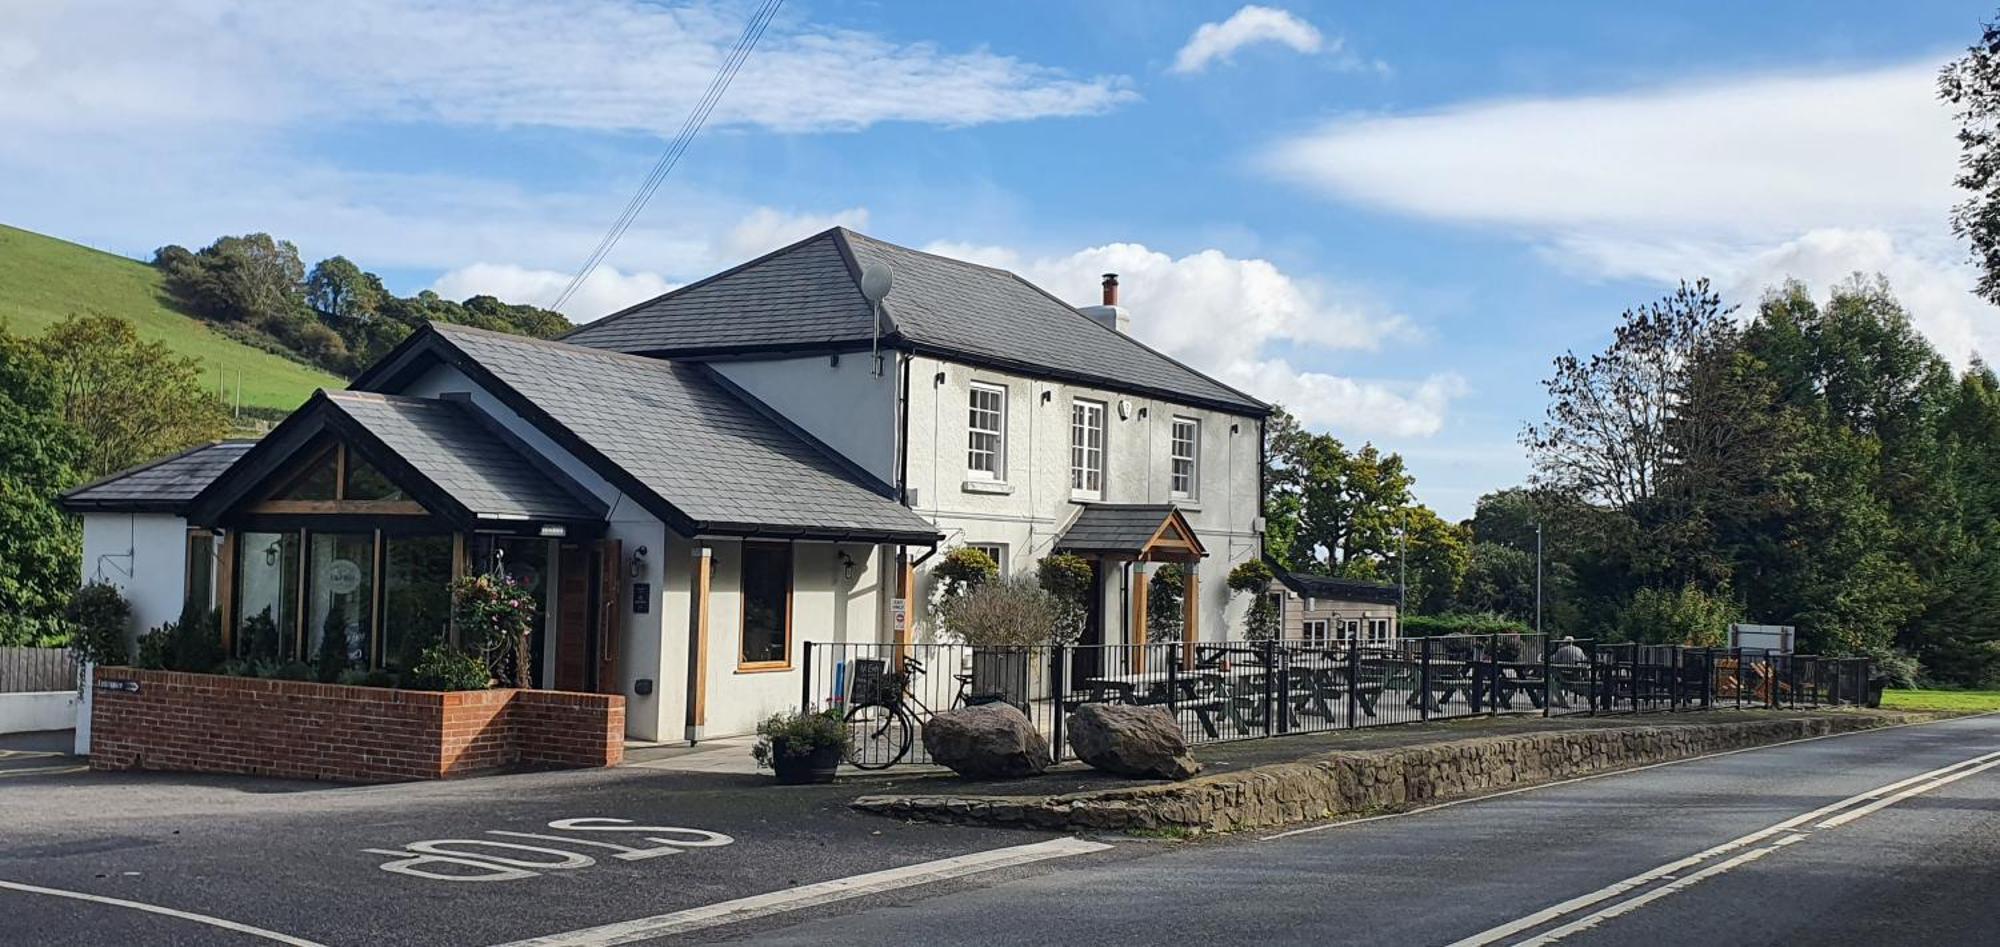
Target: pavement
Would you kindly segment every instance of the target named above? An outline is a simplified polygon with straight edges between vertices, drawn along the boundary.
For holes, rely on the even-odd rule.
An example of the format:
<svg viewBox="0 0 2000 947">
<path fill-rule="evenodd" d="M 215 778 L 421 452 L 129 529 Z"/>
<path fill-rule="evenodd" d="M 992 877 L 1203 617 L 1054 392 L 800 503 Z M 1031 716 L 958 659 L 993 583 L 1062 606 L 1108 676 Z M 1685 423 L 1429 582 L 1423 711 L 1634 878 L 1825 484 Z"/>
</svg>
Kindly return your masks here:
<svg viewBox="0 0 2000 947">
<path fill-rule="evenodd" d="M 905 789 L 923 778 L 866 779 L 825 787 L 773 787 L 767 776 L 630 767 L 369 787 L 173 774 L 63 772 L 0 780 L 0 944 L 498 944 L 547 935 L 562 947 L 632 942 L 673 931 L 662 943 L 743 941 L 804 944 L 1287 943 L 1454 943 L 1572 899 L 1588 905 L 1482 942 L 1515 943 L 1588 921 L 1565 939 L 1583 943 L 1993 943 L 2000 939 L 1990 908 L 2000 893 L 2000 771 L 1971 764 L 1904 788 L 1925 790 L 1827 829 L 1811 821 L 1744 843 L 1745 835 L 1847 799 L 1831 820 L 1873 805 L 1853 795 L 2000 750 L 2000 717 L 1979 717 L 1823 739 L 1616 774 L 1376 820 L 1310 827 L 1302 832 L 1192 842 L 1123 838 L 1077 841 L 1037 832 L 895 822 L 848 811 L 852 796 Z M 1618 883 L 1732 841 L 1737 847 L 1633 885 Z M 1643 896 L 1654 900 L 1591 920 Z"/>
</svg>

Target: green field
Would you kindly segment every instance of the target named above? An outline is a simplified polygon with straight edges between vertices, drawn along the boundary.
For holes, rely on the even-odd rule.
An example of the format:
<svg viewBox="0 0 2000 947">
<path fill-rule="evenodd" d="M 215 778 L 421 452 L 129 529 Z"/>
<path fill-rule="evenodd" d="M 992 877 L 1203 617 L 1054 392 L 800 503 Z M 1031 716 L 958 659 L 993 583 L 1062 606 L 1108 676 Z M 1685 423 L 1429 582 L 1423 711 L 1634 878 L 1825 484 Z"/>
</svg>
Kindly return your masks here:
<svg viewBox="0 0 2000 947">
<path fill-rule="evenodd" d="M 0 323 L 15 335 L 35 335 L 71 314 L 104 313 L 132 321 L 142 339 L 161 342 L 174 352 L 201 360 L 208 385 L 233 403 L 240 385 L 243 406 L 291 409 L 304 402 L 316 387 L 343 388 L 342 379 L 221 336 L 200 321 L 176 311 L 164 294 L 158 272 L 144 263 L 0 224 Z"/>
<path fill-rule="evenodd" d="M 2000 711 L 2000 691 L 1906 690 L 1889 689 L 1883 692 L 1882 707 L 1891 709 L 1919 711 L 1977 712 Z"/>
</svg>

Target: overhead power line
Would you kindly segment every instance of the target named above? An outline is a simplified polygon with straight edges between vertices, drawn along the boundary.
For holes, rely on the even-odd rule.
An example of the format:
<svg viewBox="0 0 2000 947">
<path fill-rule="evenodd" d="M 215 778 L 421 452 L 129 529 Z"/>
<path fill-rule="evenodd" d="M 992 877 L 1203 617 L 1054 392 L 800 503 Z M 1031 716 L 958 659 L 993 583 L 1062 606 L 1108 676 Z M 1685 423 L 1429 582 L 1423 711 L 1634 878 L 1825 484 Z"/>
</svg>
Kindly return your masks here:
<svg viewBox="0 0 2000 947">
<path fill-rule="evenodd" d="M 782 5 L 783 0 L 766 0 L 753 15 L 707 88 L 637 190 L 578 271 L 548 308 L 557 309 L 570 299 L 588 277 L 609 255 L 685 152 Z"/>
</svg>

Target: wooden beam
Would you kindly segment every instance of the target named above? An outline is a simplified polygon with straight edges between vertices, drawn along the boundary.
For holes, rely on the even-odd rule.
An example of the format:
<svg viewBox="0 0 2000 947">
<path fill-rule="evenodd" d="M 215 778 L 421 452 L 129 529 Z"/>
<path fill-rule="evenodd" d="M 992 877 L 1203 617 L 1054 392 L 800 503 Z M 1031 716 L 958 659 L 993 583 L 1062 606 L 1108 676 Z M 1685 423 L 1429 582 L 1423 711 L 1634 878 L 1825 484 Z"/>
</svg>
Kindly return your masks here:
<svg viewBox="0 0 2000 947">
<path fill-rule="evenodd" d="M 1184 669 L 1192 670 L 1195 664 L 1195 651 L 1199 637 L 1200 593 L 1199 574 L 1196 564 L 1183 565 L 1185 613 L 1184 617 L 1182 663 Z"/>
<path fill-rule="evenodd" d="M 234 599 L 235 555 L 238 531 L 232 528 L 224 534 L 216 567 L 220 571 L 214 576 L 225 652 L 231 657 L 236 656 L 234 631 L 235 605 Z"/>
<path fill-rule="evenodd" d="M 899 573 L 897 597 L 903 608 L 903 618 L 900 626 L 891 627 L 894 640 L 895 668 L 900 673 L 905 665 L 913 635 L 915 619 L 915 598 L 916 582 L 913 563 L 907 551 L 902 551 L 898 553 Z"/>
<path fill-rule="evenodd" d="M 339 514 L 362 515 L 428 515 L 429 511 L 417 502 L 405 500 L 266 500 L 248 507 L 247 512 L 254 514 L 326 515 Z"/>
<path fill-rule="evenodd" d="M 705 724 L 707 671 L 709 648 L 710 618 L 710 599 L 713 565 L 712 548 L 700 545 L 693 550 L 689 638 L 689 662 L 687 738 L 691 743 L 701 740 Z"/>
<path fill-rule="evenodd" d="M 1130 673 L 1145 673 L 1148 636 L 1148 603 L 1150 575 L 1141 565 L 1135 564 L 1130 570 L 1132 577 L 1130 593 L 1132 616 L 1132 624 L 1128 644 L 1136 644 Z"/>
</svg>

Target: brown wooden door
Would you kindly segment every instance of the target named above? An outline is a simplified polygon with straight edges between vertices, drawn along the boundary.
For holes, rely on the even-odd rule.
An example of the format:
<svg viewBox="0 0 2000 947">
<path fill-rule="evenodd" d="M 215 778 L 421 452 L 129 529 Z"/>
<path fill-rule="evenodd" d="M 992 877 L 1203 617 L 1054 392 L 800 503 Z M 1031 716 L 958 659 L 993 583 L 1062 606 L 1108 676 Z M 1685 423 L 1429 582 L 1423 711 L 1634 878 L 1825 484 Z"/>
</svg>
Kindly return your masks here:
<svg viewBox="0 0 2000 947">
<path fill-rule="evenodd" d="M 623 624 L 621 618 L 624 608 L 622 579 L 625 566 L 621 540 L 607 539 L 598 543 L 598 589 L 597 632 L 595 690 L 601 693 L 622 693 L 622 685 L 619 673 L 619 652 Z"/>
<path fill-rule="evenodd" d="M 584 691 L 589 689 L 589 653 L 592 631 L 590 624 L 591 599 L 590 592 L 591 571 L 594 565 L 586 547 L 576 544 L 563 543 L 560 547 L 557 617 L 557 633 L 555 637 L 554 688 L 567 691 Z"/>
</svg>

